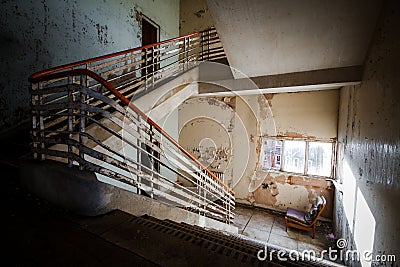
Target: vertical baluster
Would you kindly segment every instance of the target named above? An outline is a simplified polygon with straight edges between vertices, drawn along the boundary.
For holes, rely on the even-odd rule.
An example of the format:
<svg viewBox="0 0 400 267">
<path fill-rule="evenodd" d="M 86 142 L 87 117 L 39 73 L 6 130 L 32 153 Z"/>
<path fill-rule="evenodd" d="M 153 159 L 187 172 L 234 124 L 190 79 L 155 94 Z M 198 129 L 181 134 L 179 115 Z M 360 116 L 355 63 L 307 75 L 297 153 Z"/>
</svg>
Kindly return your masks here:
<svg viewBox="0 0 400 267">
<path fill-rule="evenodd" d="M 201 170 L 198 174 L 199 178 L 197 179 L 198 191 L 198 198 L 200 202 L 198 204 L 199 209 L 198 210 L 199 215 L 201 215 L 201 208 L 204 208 L 204 205 L 201 205 L 202 197 L 201 199 L 204 190 L 203 189 L 203 183 L 201 177 L 202 179 L 202 172 Z"/>
<path fill-rule="evenodd" d="M 204 205 L 204 210 L 207 210 L 207 205 L 206 207 L 207 203 L 206 201 L 207 199 L 207 193 L 206 189 L 207 185 L 207 178 L 208 172 L 207 174 L 206 170 L 203 170 L 202 185 L 203 183 L 203 196 L 205 200 Z"/>
<path fill-rule="evenodd" d="M 147 63 L 148 59 L 147 54 L 147 49 L 148 48 L 144 49 L 145 54 L 144 65 L 144 84 L 146 92 L 147 90 L 147 79 L 148 73 L 147 69 L 148 61 Z"/>
<path fill-rule="evenodd" d="M 41 140 L 40 143 L 40 148 L 43 149 L 45 148 L 44 137 L 45 137 L 44 128 L 44 120 L 43 111 L 40 111 L 39 109 L 39 125 L 40 133 L 39 135 Z M 38 106 L 39 108 L 43 104 L 43 99 L 41 94 L 38 94 L 37 99 L 38 97 Z M 45 160 L 45 156 L 42 152 L 40 155 L 40 160 Z M 42 88 L 43 90 L 43 83 L 39 83 L 39 92 Z"/>
<path fill-rule="evenodd" d="M 137 140 L 137 147 L 138 145 L 137 152 L 137 161 L 139 164 L 137 165 L 137 169 L 140 170 L 141 170 L 142 159 L 141 161 L 142 153 L 141 149 L 142 147 L 142 143 L 140 139 L 138 137 Z M 141 134 L 141 130 L 140 125 L 141 117 L 137 115 L 137 120 L 138 122 L 137 127 L 137 131 L 140 136 Z M 139 175 L 137 175 L 138 184 L 141 185 L 141 176 Z M 139 186 L 138 190 L 138 194 L 141 194 L 141 189 Z"/>
<path fill-rule="evenodd" d="M 38 84 L 32 84 L 31 104 L 32 104 L 32 115 L 31 113 L 32 119 L 32 130 L 31 135 L 32 135 L 31 139 L 35 139 L 35 138 L 37 135 L 37 121 L 38 121 L 37 117 L 38 111 L 36 110 L 37 102 L 38 102 L 37 95 L 35 95 L 35 94 L 38 89 Z M 38 158 L 38 154 L 36 151 L 37 146 L 37 142 L 33 140 L 32 144 L 32 148 L 34 152 L 35 151 L 33 154 L 33 158 L 36 159 Z"/>
<path fill-rule="evenodd" d="M 85 132 L 86 112 L 84 109 L 81 109 L 80 114 L 81 115 L 79 119 L 80 120 L 79 129 L 79 142 L 82 146 L 84 143 L 85 139 L 82 133 L 84 133 Z M 87 88 L 87 77 L 86 75 L 82 75 L 80 81 L 81 87 L 83 87 Z M 80 102 L 85 105 L 87 96 L 84 93 L 80 92 Z M 84 155 L 86 154 L 80 150 L 79 149 L 79 154 L 80 158 L 84 161 L 85 159 Z M 79 164 L 79 169 L 83 171 L 84 167 L 82 164 Z"/>
<path fill-rule="evenodd" d="M 154 185 L 153 181 L 154 177 L 154 164 L 153 151 L 151 147 L 150 150 L 150 156 L 149 154 L 150 159 L 149 162 L 150 160 L 151 176 L 151 198 L 154 198 L 154 193 L 153 191 Z M 150 128 L 149 140 L 150 138 L 150 144 L 152 144 L 153 128 L 154 127 L 150 124 L 148 125 L 150 125 L 149 130 Z"/>
<path fill-rule="evenodd" d="M 231 212 L 230 207 L 231 207 L 230 205 L 230 201 L 229 192 L 226 192 L 225 190 L 225 200 L 227 208 L 227 223 L 230 224 L 231 220 Z"/>
<path fill-rule="evenodd" d="M 183 71 L 185 71 L 186 54 L 186 49 L 187 51 L 186 44 L 186 38 L 184 38 L 183 43 L 184 41 L 183 46 L 183 60 L 182 58 L 183 64 L 182 63 L 183 68 Z"/>
<path fill-rule="evenodd" d="M 210 28 L 207 32 L 208 39 L 207 42 L 207 52 L 208 62 L 210 59 L 210 39 L 211 31 Z"/>
<path fill-rule="evenodd" d="M 73 125 L 73 110 L 72 108 L 68 108 L 68 130 L 69 134 L 68 135 L 68 139 L 71 139 L 72 137 Z M 73 83 L 73 77 L 68 77 L 67 92 L 68 90 L 68 100 L 69 104 L 72 104 L 74 100 L 73 89 L 72 85 Z M 71 167 L 73 166 L 73 160 L 68 155 L 68 166 Z M 68 152 L 69 154 L 73 153 L 73 149 L 72 145 L 68 144 L 67 146 L 68 148 Z"/>
<path fill-rule="evenodd" d="M 190 65 L 189 67 L 190 58 L 191 54 L 190 55 L 191 51 L 190 53 L 191 47 L 190 36 L 186 38 L 188 39 L 187 42 L 187 48 L 188 46 L 187 50 L 186 61 L 187 67 L 185 68 L 189 69 Z"/>
<path fill-rule="evenodd" d="M 204 32 L 202 32 L 201 35 L 200 45 L 201 47 L 201 56 L 200 54 L 201 61 L 204 61 L 204 44 L 205 40 L 204 36 Z"/>
<path fill-rule="evenodd" d="M 154 86 L 154 82 L 155 68 L 156 61 L 155 56 L 155 47 L 153 47 L 152 50 L 152 69 L 151 78 L 152 78 L 151 84 L 152 88 Z"/>
</svg>

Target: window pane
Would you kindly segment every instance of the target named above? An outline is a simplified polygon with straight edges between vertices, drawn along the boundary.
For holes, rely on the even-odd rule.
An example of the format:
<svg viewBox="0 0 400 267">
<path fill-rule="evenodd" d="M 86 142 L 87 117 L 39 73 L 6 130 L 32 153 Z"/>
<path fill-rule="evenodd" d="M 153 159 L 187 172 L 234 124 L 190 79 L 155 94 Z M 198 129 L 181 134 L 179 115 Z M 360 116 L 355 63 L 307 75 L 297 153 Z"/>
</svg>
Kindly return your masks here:
<svg viewBox="0 0 400 267">
<path fill-rule="evenodd" d="M 314 142 L 309 142 L 308 161 L 308 174 L 324 176 L 331 176 L 331 170 L 332 148 L 332 143 Z"/>
<path fill-rule="evenodd" d="M 300 173 L 304 173 L 305 151 L 306 144 L 305 141 L 298 141 L 286 140 L 284 143 L 284 149 L 283 153 L 284 157 L 284 171 Z"/>
<path fill-rule="evenodd" d="M 263 140 L 260 156 L 260 168 L 258 169 L 262 170 L 267 171 L 265 170 L 275 169 L 279 170 L 281 165 L 281 153 L 282 141 L 278 140 L 264 139 Z"/>
</svg>

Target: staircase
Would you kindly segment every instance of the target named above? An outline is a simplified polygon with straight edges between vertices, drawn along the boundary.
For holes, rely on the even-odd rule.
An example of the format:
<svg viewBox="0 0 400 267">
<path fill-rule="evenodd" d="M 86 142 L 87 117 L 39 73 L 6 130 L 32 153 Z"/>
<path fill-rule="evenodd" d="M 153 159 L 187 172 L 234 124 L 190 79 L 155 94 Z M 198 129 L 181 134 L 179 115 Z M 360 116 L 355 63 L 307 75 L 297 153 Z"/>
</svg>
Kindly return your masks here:
<svg viewBox="0 0 400 267">
<path fill-rule="evenodd" d="M 29 79 L 32 84 L 32 129 L 31 133 L 33 157 L 37 160 L 62 162 L 65 166 L 96 174 L 97 179 L 121 187 L 125 184 L 130 191 L 213 219 L 230 225 L 234 217 L 235 198 L 233 191 L 184 148 L 151 118 L 129 99 L 139 99 L 151 94 L 183 73 L 188 72 L 205 60 L 223 60 L 225 55 L 214 28 L 158 43 L 53 68 L 33 74 Z M 184 180 L 193 184 L 195 188 L 185 188 L 177 180 Z"/>
</svg>

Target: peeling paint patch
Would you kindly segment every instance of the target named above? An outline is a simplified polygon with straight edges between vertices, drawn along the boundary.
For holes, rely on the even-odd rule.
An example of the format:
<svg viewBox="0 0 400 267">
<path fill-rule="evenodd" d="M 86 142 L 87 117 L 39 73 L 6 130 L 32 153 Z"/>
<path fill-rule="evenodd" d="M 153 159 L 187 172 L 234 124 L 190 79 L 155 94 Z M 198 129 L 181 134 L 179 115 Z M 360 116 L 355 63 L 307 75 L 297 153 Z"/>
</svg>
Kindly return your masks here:
<svg viewBox="0 0 400 267">
<path fill-rule="evenodd" d="M 202 9 L 194 13 L 195 16 L 199 18 L 200 18 L 204 17 L 205 11 L 206 10 Z"/>
<path fill-rule="evenodd" d="M 296 138 L 307 139 L 317 139 L 316 136 L 302 135 L 304 134 L 299 133 L 286 131 L 286 132 L 282 134 L 282 133 L 277 135 L 277 137 Z"/>
<path fill-rule="evenodd" d="M 272 107 L 272 100 L 275 94 L 264 94 L 265 99 L 267 100 L 270 107 Z"/>
<path fill-rule="evenodd" d="M 99 43 L 103 44 L 107 44 L 108 42 L 108 29 L 107 25 L 104 25 L 96 24 L 97 34 L 97 38 Z"/>
<path fill-rule="evenodd" d="M 272 172 L 272 173 L 257 172 L 258 179 L 263 179 L 263 180 L 259 187 L 253 192 L 254 200 L 254 205 L 268 208 L 278 209 L 285 211 L 287 207 L 290 207 L 305 211 L 308 210 L 312 203 L 314 203 L 318 195 L 323 195 L 327 200 L 327 207 L 321 216 L 328 218 L 332 218 L 333 196 L 333 190 L 331 187 L 331 182 L 322 179 L 318 179 Z"/>
</svg>

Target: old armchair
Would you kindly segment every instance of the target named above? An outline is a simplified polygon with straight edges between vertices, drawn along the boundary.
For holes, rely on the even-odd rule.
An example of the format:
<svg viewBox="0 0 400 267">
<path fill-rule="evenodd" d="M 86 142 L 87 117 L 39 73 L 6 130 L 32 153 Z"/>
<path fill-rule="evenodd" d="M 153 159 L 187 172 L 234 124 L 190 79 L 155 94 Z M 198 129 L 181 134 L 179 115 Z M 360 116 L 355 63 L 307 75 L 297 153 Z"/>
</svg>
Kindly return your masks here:
<svg viewBox="0 0 400 267">
<path fill-rule="evenodd" d="M 286 232 L 289 227 L 296 228 L 301 230 L 305 230 L 311 232 L 312 232 L 312 238 L 314 238 L 315 234 L 316 222 L 321 214 L 325 208 L 326 204 L 326 199 L 322 196 L 318 196 L 315 204 L 312 205 L 308 213 L 304 212 L 291 208 L 287 208 L 286 215 L 285 214 Z"/>
</svg>

